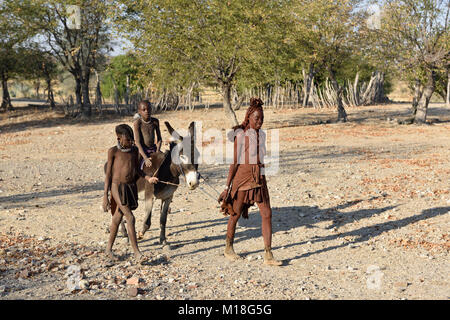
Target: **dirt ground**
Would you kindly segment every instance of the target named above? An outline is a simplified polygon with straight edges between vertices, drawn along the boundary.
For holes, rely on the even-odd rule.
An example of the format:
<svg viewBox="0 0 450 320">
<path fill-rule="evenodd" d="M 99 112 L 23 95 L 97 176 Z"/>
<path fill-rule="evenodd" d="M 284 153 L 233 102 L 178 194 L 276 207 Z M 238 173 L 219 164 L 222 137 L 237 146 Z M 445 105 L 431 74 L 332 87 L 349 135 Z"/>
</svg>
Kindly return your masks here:
<svg viewBox="0 0 450 320">
<path fill-rule="evenodd" d="M 433 104 L 429 111 L 430 126 L 400 125 L 396 121 L 404 119 L 410 114 L 408 103 L 347 109 L 350 120 L 346 123 L 326 123 L 336 118 L 335 110 L 296 109 L 266 110 L 264 129 L 279 129 L 280 157 L 278 175 L 267 177 L 273 212 L 273 255 L 284 262 L 282 267 L 263 266 L 264 249 L 261 234 L 261 219 L 255 206 L 248 220 L 240 220 L 236 234 L 235 249 L 243 261 L 228 262 L 223 255 L 227 218 L 222 216 L 215 201 L 204 192 L 216 198 L 215 190 L 223 191 L 228 169 L 226 164 L 200 165 L 199 172 L 209 180 L 191 192 L 183 183 L 175 193 L 167 228 L 169 247 L 159 245 L 159 200 L 155 204 L 151 229 L 138 246 L 151 258 L 142 266 L 133 262 L 130 247 L 125 238 L 118 238 L 114 250 L 122 259 L 113 266 L 104 257 L 110 214 L 101 210 L 103 191 L 103 167 L 109 147 L 115 145 L 114 127 L 120 123 L 131 123 L 131 117 L 95 116 L 87 122 L 65 117 L 61 113 L 35 107 L 18 107 L 16 111 L 0 114 L 0 299 L 143 299 L 160 300 L 183 299 L 422 299 L 450 299 L 449 233 L 450 185 L 450 110 L 441 104 Z M 156 115 L 162 123 L 167 120 L 177 129 L 186 129 L 191 121 L 202 121 L 203 129 L 216 128 L 223 131 L 230 126 L 220 109 L 171 112 Z M 143 201 L 135 212 L 138 231 L 143 223 Z M 242 121 L 245 109 L 236 113 Z M 168 131 L 163 127 L 163 138 L 168 139 Z"/>
</svg>

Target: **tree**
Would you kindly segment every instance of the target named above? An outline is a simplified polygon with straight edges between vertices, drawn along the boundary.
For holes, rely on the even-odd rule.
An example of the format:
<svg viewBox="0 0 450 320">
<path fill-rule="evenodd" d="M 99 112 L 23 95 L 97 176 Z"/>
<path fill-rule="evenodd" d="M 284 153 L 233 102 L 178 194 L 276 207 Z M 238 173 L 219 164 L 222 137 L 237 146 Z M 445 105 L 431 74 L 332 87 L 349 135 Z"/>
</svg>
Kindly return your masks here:
<svg viewBox="0 0 450 320">
<path fill-rule="evenodd" d="M 106 70 L 103 77 L 102 86 L 105 97 L 113 97 L 114 93 L 114 84 L 116 85 L 119 97 L 121 99 L 125 98 L 127 87 L 127 77 L 130 90 L 129 94 L 134 94 L 140 91 L 144 88 L 144 84 L 141 78 L 144 69 L 141 63 L 134 54 L 130 54 L 121 55 L 113 57 L 106 66 Z"/>
<path fill-rule="evenodd" d="M 338 73 L 360 50 L 358 33 L 364 17 L 363 12 L 356 10 L 361 1 L 355 0 L 303 0 L 293 4 L 291 12 L 292 30 L 289 40 L 297 50 L 296 54 L 298 58 L 308 69 L 308 75 L 305 79 L 305 92 L 303 104 L 307 104 L 312 78 L 319 70 L 325 73 L 329 78 L 336 95 L 336 100 L 338 115 L 338 121 L 347 121 L 347 115 L 342 101 L 344 86 L 338 82 Z"/>
<path fill-rule="evenodd" d="M 83 115 L 90 116 L 91 112 L 91 104 L 89 94 L 89 83 L 92 71 L 96 69 L 100 55 L 110 51 L 107 19 L 108 7 L 108 0 L 95 0 L 91 1 L 83 0 L 74 1 L 66 0 L 37 0 L 32 3 L 39 20 L 35 25 L 46 39 L 45 45 L 49 47 L 50 51 L 63 67 L 71 73 L 75 80 L 76 86 L 75 91 L 76 103 L 81 106 L 81 111 Z M 27 19 L 26 15 L 22 18 Z"/>
<path fill-rule="evenodd" d="M 35 48 L 33 49 L 29 49 L 27 53 L 27 58 L 24 60 L 28 61 L 26 65 L 23 69 L 22 78 L 33 79 L 37 81 L 44 80 L 46 84 L 47 97 L 47 101 L 50 105 L 51 110 L 55 107 L 54 93 L 53 90 L 53 83 L 55 79 L 60 73 L 60 69 L 55 58 L 48 52 L 44 51 Z"/>
<path fill-rule="evenodd" d="M 444 0 L 385 0 L 382 12 L 381 28 L 374 31 L 384 50 L 385 58 L 390 60 L 393 65 L 397 66 L 397 71 L 405 77 L 409 78 L 414 82 L 415 92 L 415 98 L 413 102 L 413 115 L 415 124 L 425 123 L 430 99 L 436 89 L 436 82 L 439 72 L 449 67 L 450 55 L 449 15 L 450 3 Z"/>
<path fill-rule="evenodd" d="M 12 109 L 12 105 L 8 87 L 8 81 L 20 74 L 24 65 L 24 54 L 25 52 L 23 48 L 28 40 L 35 35 L 36 31 L 32 26 L 32 22 L 36 21 L 31 18 L 24 21 L 18 18 L 23 14 L 31 15 L 30 1 L 22 0 L 4 0 L 0 2 L 0 75 L 2 86 L 2 101 L 0 109 Z"/>
<path fill-rule="evenodd" d="M 271 19 L 281 11 L 284 1 L 254 1 L 234 0 L 230 1 L 216 0 L 159 0 L 155 1 L 141 0 L 135 1 L 121 0 L 122 10 L 120 28 L 127 32 L 126 36 L 130 39 L 142 61 L 148 61 L 155 70 L 154 78 L 167 82 L 173 80 L 183 87 L 188 87 L 193 83 L 212 84 L 220 88 L 223 98 L 223 105 L 225 113 L 233 125 L 237 125 L 238 121 L 231 105 L 231 98 L 232 88 L 240 72 L 245 69 L 250 70 L 253 66 L 257 71 L 261 70 L 254 63 L 263 61 L 262 53 L 267 43 L 262 40 L 271 30 L 266 27 Z"/>
</svg>

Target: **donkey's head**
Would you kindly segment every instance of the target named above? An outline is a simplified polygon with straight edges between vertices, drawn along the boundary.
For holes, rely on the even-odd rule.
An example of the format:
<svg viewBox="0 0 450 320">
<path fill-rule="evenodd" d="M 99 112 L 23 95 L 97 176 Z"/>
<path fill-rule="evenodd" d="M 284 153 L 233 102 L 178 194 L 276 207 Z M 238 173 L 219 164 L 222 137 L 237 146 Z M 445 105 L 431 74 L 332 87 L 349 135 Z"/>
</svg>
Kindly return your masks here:
<svg viewBox="0 0 450 320">
<path fill-rule="evenodd" d="M 189 189 L 194 190 L 199 184 L 198 161 L 197 161 L 199 153 L 195 145 L 195 123 L 191 122 L 188 130 L 188 134 L 184 137 L 174 130 L 167 120 L 165 124 L 171 136 L 170 151 L 171 152 L 172 164 L 176 165 L 180 174 L 184 176 Z"/>
</svg>

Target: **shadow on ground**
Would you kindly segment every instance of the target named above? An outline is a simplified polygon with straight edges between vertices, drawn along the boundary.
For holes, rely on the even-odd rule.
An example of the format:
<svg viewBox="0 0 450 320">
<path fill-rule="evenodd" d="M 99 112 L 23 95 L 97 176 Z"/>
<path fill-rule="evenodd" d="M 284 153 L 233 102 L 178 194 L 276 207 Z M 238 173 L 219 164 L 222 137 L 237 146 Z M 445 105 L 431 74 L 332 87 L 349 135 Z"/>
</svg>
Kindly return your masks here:
<svg viewBox="0 0 450 320">
<path fill-rule="evenodd" d="M 316 228 L 318 222 L 328 221 L 330 224 L 327 229 L 339 228 L 347 224 L 363 219 L 370 219 L 394 208 L 397 206 L 390 206 L 374 209 L 365 209 L 342 212 L 341 210 L 350 208 L 365 199 L 357 199 L 340 205 L 324 209 L 306 206 L 273 207 L 272 227 L 273 233 L 282 232 L 289 232 L 299 227 Z M 443 215 L 450 211 L 450 207 L 438 207 L 424 210 L 419 214 L 398 220 L 379 223 L 348 231 L 320 237 L 315 237 L 298 242 L 282 245 L 283 249 L 290 248 L 292 252 L 299 252 L 298 248 L 311 242 L 311 244 L 332 242 L 347 237 L 353 237 L 352 241 L 339 244 L 326 245 L 321 249 L 290 257 L 284 261 L 285 264 L 303 258 L 367 241 L 391 230 L 402 228 L 416 222 Z M 228 219 L 224 217 L 210 220 L 205 220 L 174 226 L 167 225 L 168 230 L 175 228 L 186 227 L 186 230 L 178 230 L 168 236 L 169 243 L 173 249 L 198 244 L 202 242 L 209 243 L 220 241 L 219 245 L 206 246 L 184 253 L 176 253 L 171 257 L 194 255 L 199 253 L 224 248 L 225 234 L 212 234 L 201 238 L 195 237 L 196 230 L 203 229 L 211 229 L 221 225 L 225 230 Z M 263 251 L 263 242 L 261 234 L 261 219 L 258 211 L 249 214 L 249 220 L 240 219 L 237 227 L 235 239 L 235 246 L 239 249 L 239 243 L 246 240 L 261 239 L 261 250 L 241 252 L 241 257 Z M 156 237 L 141 241 L 140 245 L 149 250 Z M 193 238 L 189 240 L 176 240 L 177 236 L 186 232 L 192 234 Z M 273 249 L 281 248 L 275 242 Z"/>
</svg>

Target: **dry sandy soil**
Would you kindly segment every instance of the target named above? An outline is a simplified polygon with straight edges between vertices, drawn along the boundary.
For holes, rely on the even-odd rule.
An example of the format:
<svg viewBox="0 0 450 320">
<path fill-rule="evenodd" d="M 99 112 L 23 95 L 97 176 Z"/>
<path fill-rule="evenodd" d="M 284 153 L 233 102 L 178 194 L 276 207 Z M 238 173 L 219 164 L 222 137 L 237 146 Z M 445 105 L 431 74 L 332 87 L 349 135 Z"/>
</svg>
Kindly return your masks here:
<svg viewBox="0 0 450 320">
<path fill-rule="evenodd" d="M 133 262 L 130 247 L 125 238 L 117 238 L 115 250 L 122 260 L 112 266 L 104 257 L 110 215 L 101 210 L 103 190 L 103 168 L 108 148 L 115 144 L 114 126 L 122 122 L 131 123 L 131 117 L 95 116 L 89 121 L 80 121 L 42 108 L 18 107 L 16 111 L 0 114 L 0 299 L 264 299 L 450 299 L 449 273 L 450 149 L 450 110 L 439 104 L 431 105 L 429 119 L 441 120 L 430 125 L 399 125 L 395 119 L 406 119 L 410 109 L 406 103 L 348 109 L 349 123 L 326 123 L 335 118 L 334 110 L 298 109 L 266 110 L 264 129 L 279 129 L 280 161 L 278 175 L 267 177 L 273 212 L 273 254 L 285 264 L 279 268 L 262 265 L 263 247 L 258 210 L 254 206 L 248 220 L 240 220 L 236 235 L 235 249 L 243 261 L 229 262 L 222 256 L 227 219 L 221 215 L 216 202 L 204 193 L 217 194 L 205 183 L 192 192 L 184 185 L 179 187 L 172 202 L 167 231 L 170 247 L 159 246 L 159 200 L 155 204 L 151 228 L 139 245 L 150 261 L 142 265 Z M 224 131 L 229 125 L 220 109 L 168 112 L 156 115 L 162 121 L 169 120 L 173 127 L 186 129 L 191 121 L 202 121 L 203 129 L 216 128 Z M 228 168 L 226 164 L 200 165 L 200 171 L 217 191 L 223 191 Z M 143 201 L 135 213 L 138 231 L 143 223 Z M 69 274 L 76 267 L 82 268 L 78 278 Z M 68 286 L 68 281 L 77 281 L 78 289 Z M 242 120 L 245 110 L 240 110 L 237 117 Z M 169 138 L 165 127 L 162 137 Z"/>
</svg>

